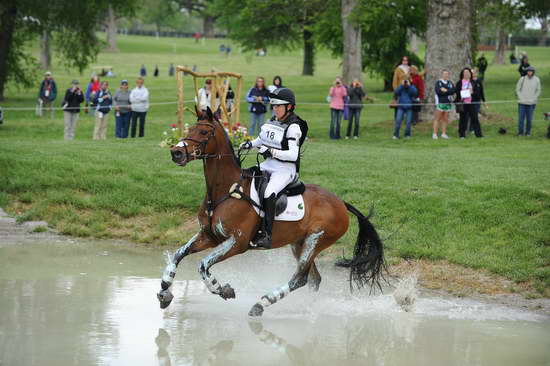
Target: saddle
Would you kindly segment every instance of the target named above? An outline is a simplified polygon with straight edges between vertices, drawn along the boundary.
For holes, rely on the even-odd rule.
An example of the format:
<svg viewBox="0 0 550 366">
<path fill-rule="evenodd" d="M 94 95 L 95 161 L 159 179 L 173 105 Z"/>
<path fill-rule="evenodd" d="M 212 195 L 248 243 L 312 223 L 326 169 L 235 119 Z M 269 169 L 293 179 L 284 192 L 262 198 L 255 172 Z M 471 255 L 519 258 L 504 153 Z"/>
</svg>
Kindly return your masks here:
<svg viewBox="0 0 550 366">
<path fill-rule="evenodd" d="M 288 205 L 288 197 L 297 196 L 302 195 L 305 191 L 305 184 L 296 176 L 294 180 L 290 183 L 278 194 L 277 198 L 275 215 L 277 216 L 285 212 Z M 258 199 L 260 207 L 264 208 L 264 194 L 270 179 L 271 175 L 269 172 L 262 171 L 256 166 L 244 170 L 246 175 L 254 177 L 253 182 L 255 189 L 258 194 Z"/>
</svg>

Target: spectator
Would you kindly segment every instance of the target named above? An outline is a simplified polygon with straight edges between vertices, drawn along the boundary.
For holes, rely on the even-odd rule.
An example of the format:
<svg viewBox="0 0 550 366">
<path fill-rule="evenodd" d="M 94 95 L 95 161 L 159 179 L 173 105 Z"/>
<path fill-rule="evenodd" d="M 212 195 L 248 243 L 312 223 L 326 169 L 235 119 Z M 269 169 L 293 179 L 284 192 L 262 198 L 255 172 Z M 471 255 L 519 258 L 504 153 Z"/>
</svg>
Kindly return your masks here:
<svg viewBox="0 0 550 366">
<path fill-rule="evenodd" d="M 230 54 L 232 49 L 231 48 L 230 46 L 227 46 L 225 50 L 226 57 L 229 57 Z"/>
<path fill-rule="evenodd" d="M 479 121 L 479 116 L 481 109 L 482 104 L 486 105 L 486 109 L 488 107 L 485 103 L 485 98 L 483 84 L 481 80 L 477 76 L 478 72 L 475 68 L 472 72 L 472 82 L 473 88 L 472 101 L 474 108 L 474 112 L 478 118 Z M 470 122 L 468 130 L 475 133 L 473 124 Z"/>
<path fill-rule="evenodd" d="M 38 99 L 39 97 L 40 109 L 40 116 L 43 116 L 43 110 L 47 107 L 50 111 L 50 117 L 54 119 L 54 115 L 53 102 L 55 101 L 57 94 L 57 86 L 55 81 L 52 77 L 52 73 L 48 71 L 44 74 L 44 78 L 40 85 Z"/>
<path fill-rule="evenodd" d="M 85 108 L 86 113 L 88 113 L 88 106 L 90 106 L 89 111 L 90 115 L 94 115 L 96 107 L 93 103 L 96 93 L 100 90 L 101 86 L 99 78 L 97 75 L 92 75 L 92 77 L 88 85 L 86 90 L 85 97 L 86 101 Z"/>
<path fill-rule="evenodd" d="M 541 92 L 541 84 L 539 78 L 535 74 L 535 67 L 529 66 L 526 70 L 526 75 L 521 77 L 518 81 L 516 87 L 516 94 L 518 98 L 518 136 L 531 136 L 532 117 L 537 103 L 537 100 Z M 526 119 L 526 127 L 524 130 L 524 123 Z"/>
<path fill-rule="evenodd" d="M 394 91 L 401 85 L 403 84 L 403 80 L 409 80 L 410 78 L 410 71 L 409 60 L 407 56 L 403 56 L 401 62 L 396 67 L 394 71 L 393 78 L 392 87 Z"/>
<path fill-rule="evenodd" d="M 405 79 L 399 87 L 394 91 L 394 97 L 397 102 L 397 106 L 395 120 L 395 125 L 393 139 L 400 139 L 400 129 L 404 116 L 406 119 L 405 138 L 410 138 L 411 136 L 412 114 L 413 116 L 412 108 L 418 93 L 416 88 L 409 80 Z"/>
<path fill-rule="evenodd" d="M 158 65 L 155 65 L 154 73 L 154 77 L 158 77 L 159 76 L 159 72 Z"/>
<path fill-rule="evenodd" d="M 136 87 L 131 91 L 130 96 L 130 102 L 132 111 L 131 120 L 131 129 L 130 136 L 135 139 L 136 135 L 137 122 L 139 118 L 139 137 L 144 137 L 144 128 L 145 124 L 146 116 L 149 106 L 149 94 L 148 89 L 143 85 L 145 80 L 141 77 L 139 77 L 136 82 Z"/>
<path fill-rule="evenodd" d="M 115 136 L 118 138 L 127 138 L 129 133 L 129 129 L 131 113 L 130 95 L 130 91 L 128 89 L 128 80 L 122 80 L 119 90 L 117 90 L 113 99 L 113 103 L 115 110 L 116 125 L 115 126 Z"/>
<path fill-rule="evenodd" d="M 267 110 L 265 103 L 269 103 L 268 91 L 265 85 L 265 79 L 262 77 L 257 77 L 256 80 L 255 86 L 250 89 L 247 94 L 247 100 L 250 104 L 249 110 L 251 114 L 251 121 L 249 131 L 250 136 L 255 136 L 255 130 L 257 129 L 259 133 L 264 122 L 265 114 Z"/>
<path fill-rule="evenodd" d="M 194 40 L 195 38 L 195 43 L 199 43 L 200 37 L 201 39 L 201 34 L 199 32 L 195 32 L 193 35 Z"/>
<path fill-rule="evenodd" d="M 140 70 L 140 75 L 141 77 L 145 77 L 147 75 L 146 66 L 145 68 L 144 64 L 142 64 Z"/>
<path fill-rule="evenodd" d="M 438 80 L 435 85 L 435 99 L 436 109 L 433 124 L 433 132 L 432 139 L 438 139 L 439 128 L 441 128 L 441 137 L 445 139 L 449 138 L 447 134 L 447 126 L 449 122 L 449 113 L 452 109 L 452 96 L 455 92 L 455 88 L 453 84 L 449 79 L 449 71 L 445 70 L 442 73 L 442 79 Z"/>
<path fill-rule="evenodd" d="M 235 95 L 235 94 L 230 84 L 228 84 L 228 88 L 226 96 L 226 105 L 227 111 L 228 113 L 232 111 L 234 103 Z"/>
<path fill-rule="evenodd" d="M 201 88 L 199 89 L 198 94 L 198 98 L 197 102 L 199 107 L 198 108 L 202 111 L 206 111 L 208 107 L 212 109 L 211 100 L 212 80 L 210 79 L 206 79 L 205 81 L 205 85 Z"/>
<path fill-rule="evenodd" d="M 363 107 L 363 101 L 366 96 L 361 84 L 358 79 L 354 79 L 351 85 L 348 90 L 349 98 L 349 117 L 346 136 L 348 140 L 351 136 L 352 128 L 353 126 L 353 133 L 354 139 L 358 139 L 359 134 L 360 122 L 360 117 L 361 111 Z"/>
<path fill-rule="evenodd" d="M 64 140 L 73 140 L 75 136 L 75 131 L 77 122 L 79 117 L 80 109 L 80 105 L 84 100 L 84 96 L 77 80 L 73 80 L 71 87 L 66 92 L 62 102 L 62 107 L 64 111 Z"/>
<path fill-rule="evenodd" d="M 337 77 L 329 90 L 329 94 L 331 114 L 331 122 L 329 132 L 329 137 L 332 139 L 340 139 L 340 123 L 343 116 L 345 106 L 345 102 L 344 98 L 348 95 L 346 86 L 345 88 L 340 77 Z"/>
<path fill-rule="evenodd" d="M 267 90 L 271 93 L 276 89 L 285 87 L 283 85 L 282 78 L 279 76 L 275 76 L 273 80 L 273 81 L 272 85 L 268 86 Z M 270 106 L 271 114 L 274 115 L 273 106 L 271 103 Z"/>
<path fill-rule="evenodd" d="M 224 54 L 226 50 L 226 46 L 224 44 L 220 44 L 219 49 L 220 53 Z"/>
<path fill-rule="evenodd" d="M 520 77 L 526 76 L 527 74 L 527 70 L 530 66 L 528 59 L 528 58 L 526 55 L 522 57 L 520 65 L 518 69 L 518 71 L 520 75 Z"/>
<path fill-rule="evenodd" d="M 479 70 L 479 79 L 483 82 L 485 74 L 486 71 L 488 66 L 488 62 L 483 53 L 481 53 L 480 57 L 477 59 L 476 66 Z"/>
<path fill-rule="evenodd" d="M 173 77 L 175 74 L 175 68 L 172 62 L 169 67 L 169 72 L 168 70 L 169 77 Z"/>
<path fill-rule="evenodd" d="M 415 99 L 414 104 L 412 108 L 413 114 L 413 118 L 412 122 L 414 126 L 420 121 L 419 116 L 425 96 L 425 86 L 424 81 L 421 75 L 420 75 L 417 67 L 413 65 L 410 68 L 411 80 L 411 84 L 414 85 L 417 90 L 417 96 Z"/>
<path fill-rule="evenodd" d="M 97 107 L 95 118 L 95 125 L 93 135 L 94 140 L 106 140 L 107 122 L 107 118 L 112 106 L 112 96 L 109 90 L 109 83 L 106 81 L 102 81 L 100 90 L 96 94 L 94 98 L 94 103 Z"/>
<path fill-rule="evenodd" d="M 511 53 L 509 57 L 510 59 L 510 63 L 513 64 L 517 64 L 519 63 L 514 53 Z"/>
<path fill-rule="evenodd" d="M 464 139 L 466 136 L 466 132 L 468 128 L 468 123 L 470 123 L 474 130 L 476 137 L 481 138 L 482 134 L 477 113 L 473 103 L 472 105 L 474 88 L 472 77 L 472 72 L 470 68 L 466 67 L 460 73 L 460 80 L 457 82 L 455 90 L 455 102 L 457 106 L 457 113 L 458 111 L 460 116 L 459 123 L 459 135 L 460 139 Z"/>
</svg>

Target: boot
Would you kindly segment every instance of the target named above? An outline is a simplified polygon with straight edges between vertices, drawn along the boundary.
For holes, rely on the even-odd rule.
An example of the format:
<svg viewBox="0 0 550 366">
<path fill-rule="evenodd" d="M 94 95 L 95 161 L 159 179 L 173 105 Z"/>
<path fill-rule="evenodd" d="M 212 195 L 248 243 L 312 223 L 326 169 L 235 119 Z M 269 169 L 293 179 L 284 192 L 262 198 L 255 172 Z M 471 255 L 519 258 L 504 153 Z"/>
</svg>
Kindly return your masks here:
<svg viewBox="0 0 550 366">
<path fill-rule="evenodd" d="M 270 197 L 264 199 L 264 217 L 262 221 L 262 231 L 261 236 L 255 243 L 257 247 L 262 247 L 268 249 L 272 249 L 272 231 L 273 223 L 275 216 L 276 204 L 277 198 L 274 192 Z"/>
</svg>

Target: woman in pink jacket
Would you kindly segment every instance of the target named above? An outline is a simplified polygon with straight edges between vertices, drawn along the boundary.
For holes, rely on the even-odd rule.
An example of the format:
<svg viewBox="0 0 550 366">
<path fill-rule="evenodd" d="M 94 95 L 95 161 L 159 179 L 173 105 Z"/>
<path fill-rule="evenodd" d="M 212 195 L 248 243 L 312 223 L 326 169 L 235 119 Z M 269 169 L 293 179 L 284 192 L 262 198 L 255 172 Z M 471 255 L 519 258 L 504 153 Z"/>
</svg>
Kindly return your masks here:
<svg viewBox="0 0 550 366">
<path fill-rule="evenodd" d="M 342 83 L 341 78 L 337 77 L 333 85 L 329 91 L 330 100 L 331 116 L 331 122 L 330 126 L 329 135 L 331 139 L 340 139 L 340 124 L 344 111 L 344 105 L 345 103 L 344 98 L 348 95 L 346 87 Z"/>
</svg>

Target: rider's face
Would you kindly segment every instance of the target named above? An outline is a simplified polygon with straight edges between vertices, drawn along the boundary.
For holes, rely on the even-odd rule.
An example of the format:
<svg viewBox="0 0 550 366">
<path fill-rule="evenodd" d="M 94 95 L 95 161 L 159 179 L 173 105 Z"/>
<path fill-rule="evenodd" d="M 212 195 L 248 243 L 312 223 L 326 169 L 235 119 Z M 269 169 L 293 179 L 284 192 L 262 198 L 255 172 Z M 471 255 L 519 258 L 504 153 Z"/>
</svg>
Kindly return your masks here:
<svg viewBox="0 0 550 366">
<path fill-rule="evenodd" d="M 286 105 L 274 105 L 273 108 L 275 115 L 277 118 L 279 120 L 283 118 L 286 112 Z"/>
</svg>

